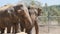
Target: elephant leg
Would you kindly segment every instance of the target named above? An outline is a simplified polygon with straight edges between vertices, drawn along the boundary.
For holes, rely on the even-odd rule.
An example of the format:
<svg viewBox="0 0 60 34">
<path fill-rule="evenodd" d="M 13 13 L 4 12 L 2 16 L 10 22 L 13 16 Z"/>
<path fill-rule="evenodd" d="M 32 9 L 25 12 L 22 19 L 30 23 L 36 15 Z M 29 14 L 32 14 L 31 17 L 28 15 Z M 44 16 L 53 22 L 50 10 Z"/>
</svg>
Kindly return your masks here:
<svg viewBox="0 0 60 34">
<path fill-rule="evenodd" d="M 18 23 L 14 25 L 14 31 L 15 33 L 19 33 L 20 31 Z"/>
<path fill-rule="evenodd" d="M 23 33 L 24 29 L 21 25 L 21 33 L 22 31 Z"/>
<path fill-rule="evenodd" d="M 18 30 L 18 26 L 16 24 L 15 27 L 15 33 L 19 32 L 16 30 Z"/>
<path fill-rule="evenodd" d="M 0 34 L 3 34 L 4 33 L 4 29 L 0 29 Z"/>
<path fill-rule="evenodd" d="M 1 30 L 1 34 L 5 33 L 4 32 L 4 30 Z"/>
<path fill-rule="evenodd" d="M 20 29 L 22 33 L 24 30 L 24 23 L 22 21 L 23 24 L 20 23 Z"/>
<path fill-rule="evenodd" d="M 29 34 L 31 34 L 31 30 L 33 29 L 26 29 L 26 33 Z"/>
<path fill-rule="evenodd" d="M 14 24 L 13 26 L 13 33 L 15 33 L 15 28 L 16 28 Z"/>
<path fill-rule="evenodd" d="M 10 33 L 11 29 L 11 25 L 10 27 L 7 27 L 7 33 Z"/>
<path fill-rule="evenodd" d="M 36 20 L 34 24 L 35 26 L 36 34 L 38 34 L 39 30 L 38 25 Z"/>
</svg>

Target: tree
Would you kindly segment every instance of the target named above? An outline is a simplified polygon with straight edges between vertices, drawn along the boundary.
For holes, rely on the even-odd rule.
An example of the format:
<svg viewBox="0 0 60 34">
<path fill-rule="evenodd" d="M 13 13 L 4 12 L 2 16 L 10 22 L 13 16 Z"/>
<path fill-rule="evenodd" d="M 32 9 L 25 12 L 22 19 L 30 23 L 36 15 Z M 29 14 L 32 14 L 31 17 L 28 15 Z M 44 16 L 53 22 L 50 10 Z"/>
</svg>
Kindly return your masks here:
<svg viewBox="0 0 60 34">
<path fill-rule="evenodd" d="M 26 4 L 28 6 L 32 5 L 36 5 L 36 6 L 41 8 L 41 3 L 37 1 L 33 0 L 22 0 L 19 2 L 22 2 Z"/>
</svg>

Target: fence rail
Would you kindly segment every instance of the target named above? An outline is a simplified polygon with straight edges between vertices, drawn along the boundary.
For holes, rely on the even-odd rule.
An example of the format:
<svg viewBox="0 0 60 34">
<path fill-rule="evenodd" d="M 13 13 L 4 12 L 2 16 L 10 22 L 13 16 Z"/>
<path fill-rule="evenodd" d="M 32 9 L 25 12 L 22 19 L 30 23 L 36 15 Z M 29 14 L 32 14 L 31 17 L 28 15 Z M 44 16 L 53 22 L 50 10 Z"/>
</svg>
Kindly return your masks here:
<svg viewBox="0 0 60 34">
<path fill-rule="evenodd" d="M 49 19 L 48 16 L 39 16 L 38 19 L 38 23 L 41 25 L 48 25 L 46 26 L 50 25 L 54 26 L 55 25 L 60 26 L 60 16 L 49 16 Z"/>
</svg>

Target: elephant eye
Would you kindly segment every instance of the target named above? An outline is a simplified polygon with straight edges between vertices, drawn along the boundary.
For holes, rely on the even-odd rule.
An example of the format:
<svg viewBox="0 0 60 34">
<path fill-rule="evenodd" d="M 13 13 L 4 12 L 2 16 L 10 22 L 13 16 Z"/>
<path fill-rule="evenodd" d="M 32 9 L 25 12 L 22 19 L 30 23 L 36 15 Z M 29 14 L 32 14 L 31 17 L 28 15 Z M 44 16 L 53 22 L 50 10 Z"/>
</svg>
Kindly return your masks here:
<svg viewBox="0 0 60 34">
<path fill-rule="evenodd" d="M 23 5 L 20 5 L 20 7 L 23 7 Z"/>
<path fill-rule="evenodd" d="M 27 8 L 30 9 L 30 7 Z"/>
</svg>

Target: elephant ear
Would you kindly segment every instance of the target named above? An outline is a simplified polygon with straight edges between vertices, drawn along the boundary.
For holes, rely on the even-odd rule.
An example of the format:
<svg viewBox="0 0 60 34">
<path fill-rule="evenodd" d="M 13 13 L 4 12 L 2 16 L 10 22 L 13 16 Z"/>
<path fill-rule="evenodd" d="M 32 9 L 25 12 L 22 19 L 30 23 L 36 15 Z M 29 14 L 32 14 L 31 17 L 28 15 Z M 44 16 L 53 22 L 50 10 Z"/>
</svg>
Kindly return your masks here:
<svg viewBox="0 0 60 34">
<path fill-rule="evenodd" d="M 41 14 L 42 9 L 38 8 L 38 16 L 42 15 Z"/>
</svg>

